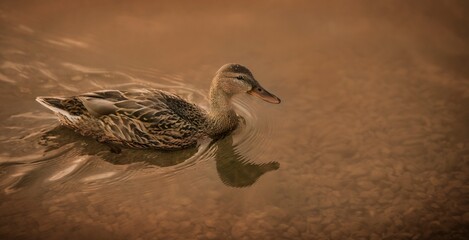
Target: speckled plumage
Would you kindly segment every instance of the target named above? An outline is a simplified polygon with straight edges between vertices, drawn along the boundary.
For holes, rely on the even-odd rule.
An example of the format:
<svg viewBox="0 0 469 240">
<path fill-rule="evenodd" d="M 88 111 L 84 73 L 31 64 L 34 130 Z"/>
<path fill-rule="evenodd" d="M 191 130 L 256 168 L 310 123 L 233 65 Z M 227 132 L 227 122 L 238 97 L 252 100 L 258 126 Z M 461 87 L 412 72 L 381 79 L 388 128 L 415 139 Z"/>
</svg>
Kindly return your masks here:
<svg viewBox="0 0 469 240">
<path fill-rule="evenodd" d="M 61 123 L 73 129 L 83 135 L 95 137 L 98 141 L 103 142 L 122 144 L 129 147 L 138 148 L 178 149 L 192 146 L 196 144 L 198 138 L 203 134 L 206 112 L 197 106 L 187 102 L 181 98 L 171 93 L 159 90 L 152 90 L 141 89 L 125 91 L 111 90 L 97 91 L 67 98 L 49 98 L 45 97 L 40 100 L 58 109 L 62 109 L 67 112 L 56 111 Z"/>
<path fill-rule="evenodd" d="M 134 148 L 150 148 L 170 150 L 180 149 L 195 146 L 201 137 L 206 136 L 214 138 L 234 129 L 238 125 L 237 117 L 230 103 L 231 97 L 237 93 L 246 92 L 273 103 L 280 103 L 279 99 L 266 91 L 259 85 L 247 68 L 238 64 L 226 64 L 218 71 L 212 83 L 210 93 L 210 108 L 208 112 L 194 104 L 188 102 L 176 95 L 165 91 L 152 89 L 140 89 L 123 91 L 115 90 L 105 90 L 87 93 L 70 97 L 37 97 L 38 102 L 55 112 L 62 124 L 73 129 L 82 135 L 93 137 L 101 142 L 123 145 Z"/>
</svg>

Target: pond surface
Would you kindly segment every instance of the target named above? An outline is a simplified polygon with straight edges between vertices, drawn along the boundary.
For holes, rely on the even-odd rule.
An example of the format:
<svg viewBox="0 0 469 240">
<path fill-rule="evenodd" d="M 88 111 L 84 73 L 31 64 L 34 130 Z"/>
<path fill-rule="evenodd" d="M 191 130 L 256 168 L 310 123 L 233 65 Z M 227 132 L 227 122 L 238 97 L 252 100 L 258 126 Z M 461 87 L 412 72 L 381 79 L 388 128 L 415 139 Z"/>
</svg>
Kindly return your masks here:
<svg viewBox="0 0 469 240">
<path fill-rule="evenodd" d="M 0 238 L 5 239 L 420 239 L 467 239 L 469 222 L 469 59 L 468 5 L 465 1 L 360 2 L 340 1 L 327 4 L 323 1 L 287 2 L 283 1 L 175 3 L 170 2 L 62 1 L 3 1 L 0 6 Z M 66 96 L 103 89 L 157 88 L 174 92 L 206 108 L 210 80 L 218 68 L 228 62 L 237 62 L 248 66 L 262 85 L 282 99 L 281 105 L 273 105 L 248 96 L 237 96 L 233 103 L 245 122 L 229 136 L 212 144 L 202 141 L 197 148 L 174 152 L 124 149 L 121 154 L 111 153 L 107 147 L 60 126 L 54 115 L 34 100 L 36 96 Z"/>
</svg>

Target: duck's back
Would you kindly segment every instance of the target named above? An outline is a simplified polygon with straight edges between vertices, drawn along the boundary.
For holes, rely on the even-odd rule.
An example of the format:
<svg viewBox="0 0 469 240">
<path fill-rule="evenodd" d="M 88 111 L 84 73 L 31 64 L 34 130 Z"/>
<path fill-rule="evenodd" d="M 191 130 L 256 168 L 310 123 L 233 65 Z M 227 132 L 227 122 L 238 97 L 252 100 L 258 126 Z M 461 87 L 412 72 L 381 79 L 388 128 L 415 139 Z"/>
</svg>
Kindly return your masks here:
<svg viewBox="0 0 469 240">
<path fill-rule="evenodd" d="M 178 149 L 194 146 L 202 134 L 206 120 L 206 112 L 194 104 L 189 103 L 178 96 L 165 91 L 157 90 L 140 89 L 127 91 L 109 90 L 92 92 L 70 97 L 38 97 L 37 101 L 53 111 L 59 116 L 59 120 L 65 125 L 72 128 L 81 134 L 87 136 L 92 136 L 102 142 L 115 143 L 137 148 Z"/>
</svg>

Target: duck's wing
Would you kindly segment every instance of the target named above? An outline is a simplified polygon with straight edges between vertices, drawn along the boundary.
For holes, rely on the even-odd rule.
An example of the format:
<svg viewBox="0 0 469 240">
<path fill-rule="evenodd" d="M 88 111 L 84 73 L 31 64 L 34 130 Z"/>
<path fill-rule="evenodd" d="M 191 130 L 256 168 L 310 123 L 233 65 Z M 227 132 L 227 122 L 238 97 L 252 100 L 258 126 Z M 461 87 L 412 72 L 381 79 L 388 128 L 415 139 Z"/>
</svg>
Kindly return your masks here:
<svg viewBox="0 0 469 240">
<path fill-rule="evenodd" d="M 165 91 L 159 90 L 148 90 L 149 94 L 142 94 L 145 99 L 151 102 L 158 102 L 158 105 L 163 104 L 166 109 L 171 110 L 175 114 L 176 114 L 183 119 L 189 122 L 196 127 L 201 128 L 205 125 L 207 116 L 207 112 L 203 109 L 195 104 L 188 102 L 184 99 L 174 94 Z"/>
<path fill-rule="evenodd" d="M 181 148 L 196 144 L 197 135 L 201 132 L 206 117 L 205 111 L 194 104 L 189 103 L 178 96 L 171 93 L 159 90 L 150 90 L 145 89 L 125 91 L 106 90 L 91 92 L 71 97 L 37 97 L 38 102 L 69 120 L 64 123 L 76 129 L 87 128 L 84 124 L 77 125 L 83 121 L 83 116 L 88 119 L 88 123 L 96 124 L 102 122 L 101 126 L 105 133 L 103 140 L 136 144 L 134 147 L 149 146 L 158 148 L 173 149 Z"/>
<path fill-rule="evenodd" d="M 117 102 L 127 100 L 122 92 L 115 90 L 106 90 L 104 91 L 99 91 L 87 93 L 81 95 L 69 97 L 55 97 L 51 96 L 43 97 L 37 97 L 36 100 L 44 106 L 49 109 L 56 113 L 59 113 L 66 116 L 71 116 L 75 117 L 80 116 L 84 114 L 89 114 L 95 116 L 99 116 L 103 115 L 110 114 L 116 111 L 117 109 L 113 104 Z"/>
<path fill-rule="evenodd" d="M 109 91 L 100 91 L 83 94 L 77 97 L 90 114 L 96 117 L 104 120 L 109 127 L 109 131 L 118 138 L 128 139 L 129 138 L 142 144 L 148 144 L 148 142 L 157 143 L 158 147 L 169 149 L 185 147 L 196 143 L 197 134 L 201 132 L 205 119 L 205 111 L 194 104 L 189 103 L 176 95 L 160 90 L 148 90 L 117 91 L 113 90 Z"/>
<path fill-rule="evenodd" d="M 160 118 L 166 115 L 173 115 L 185 120 L 198 127 L 203 124 L 206 116 L 206 111 L 194 104 L 188 102 L 177 95 L 161 90 L 135 89 L 137 90 L 121 91 L 114 90 L 98 91 L 84 94 L 77 96 L 89 113 L 96 117 L 113 114 L 122 114 L 146 122 L 154 122 L 160 120 Z"/>
</svg>

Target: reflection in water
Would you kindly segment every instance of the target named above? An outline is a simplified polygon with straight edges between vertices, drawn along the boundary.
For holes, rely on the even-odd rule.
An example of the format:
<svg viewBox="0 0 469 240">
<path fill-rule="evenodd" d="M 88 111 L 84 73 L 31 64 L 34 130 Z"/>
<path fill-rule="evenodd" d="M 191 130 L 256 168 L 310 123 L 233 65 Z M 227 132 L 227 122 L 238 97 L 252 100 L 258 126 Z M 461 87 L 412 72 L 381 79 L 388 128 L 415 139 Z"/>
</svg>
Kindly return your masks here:
<svg viewBox="0 0 469 240">
<path fill-rule="evenodd" d="M 110 163 L 117 165 L 123 165 L 135 163 L 143 163 L 148 166 L 154 166 L 164 168 L 179 165 L 190 159 L 200 151 L 204 151 L 202 147 L 192 148 L 176 151 L 139 150 L 131 149 L 126 149 L 118 154 L 114 153 L 108 149 L 106 145 L 97 142 L 89 138 L 80 136 L 68 128 L 61 126 L 57 127 L 45 133 L 40 140 L 40 144 L 45 146 L 47 152 L 56 150 L 77 142 L 82 142 L 80 150 L 78 154 L 84 156 L 88 155 L 93 156 L 97 156 Z M 274 161 L 266 163 L 258 164 L 243 156 L 237 152 L 231 134 L 225 137 L 212 142 L 208 147 L 216 149 L 214 156 L 216 163 L 216 168 L 221 181 L 226 185 L 232 187 L 246 187 L 254 184 L 264 173 L 279 169 L 279 163 Z M 65 171 L 73 171 L 71 167 Z"/>
<path fill-rule="evenodd" d="M 230 135 L 216 143 L 217 151 L 215 156 L 216 160 L 216 167 L 220 178 L 224 184 L 234 187 L 246 187 L 253 184 L 264 174 L 270 171 L 277 170 L 280 165 L 278 162 L 272 162 L 260 164 L 253 163 L 250 160 L 238 153 L 233 145 L 232 137 Z"/>
</svg>

